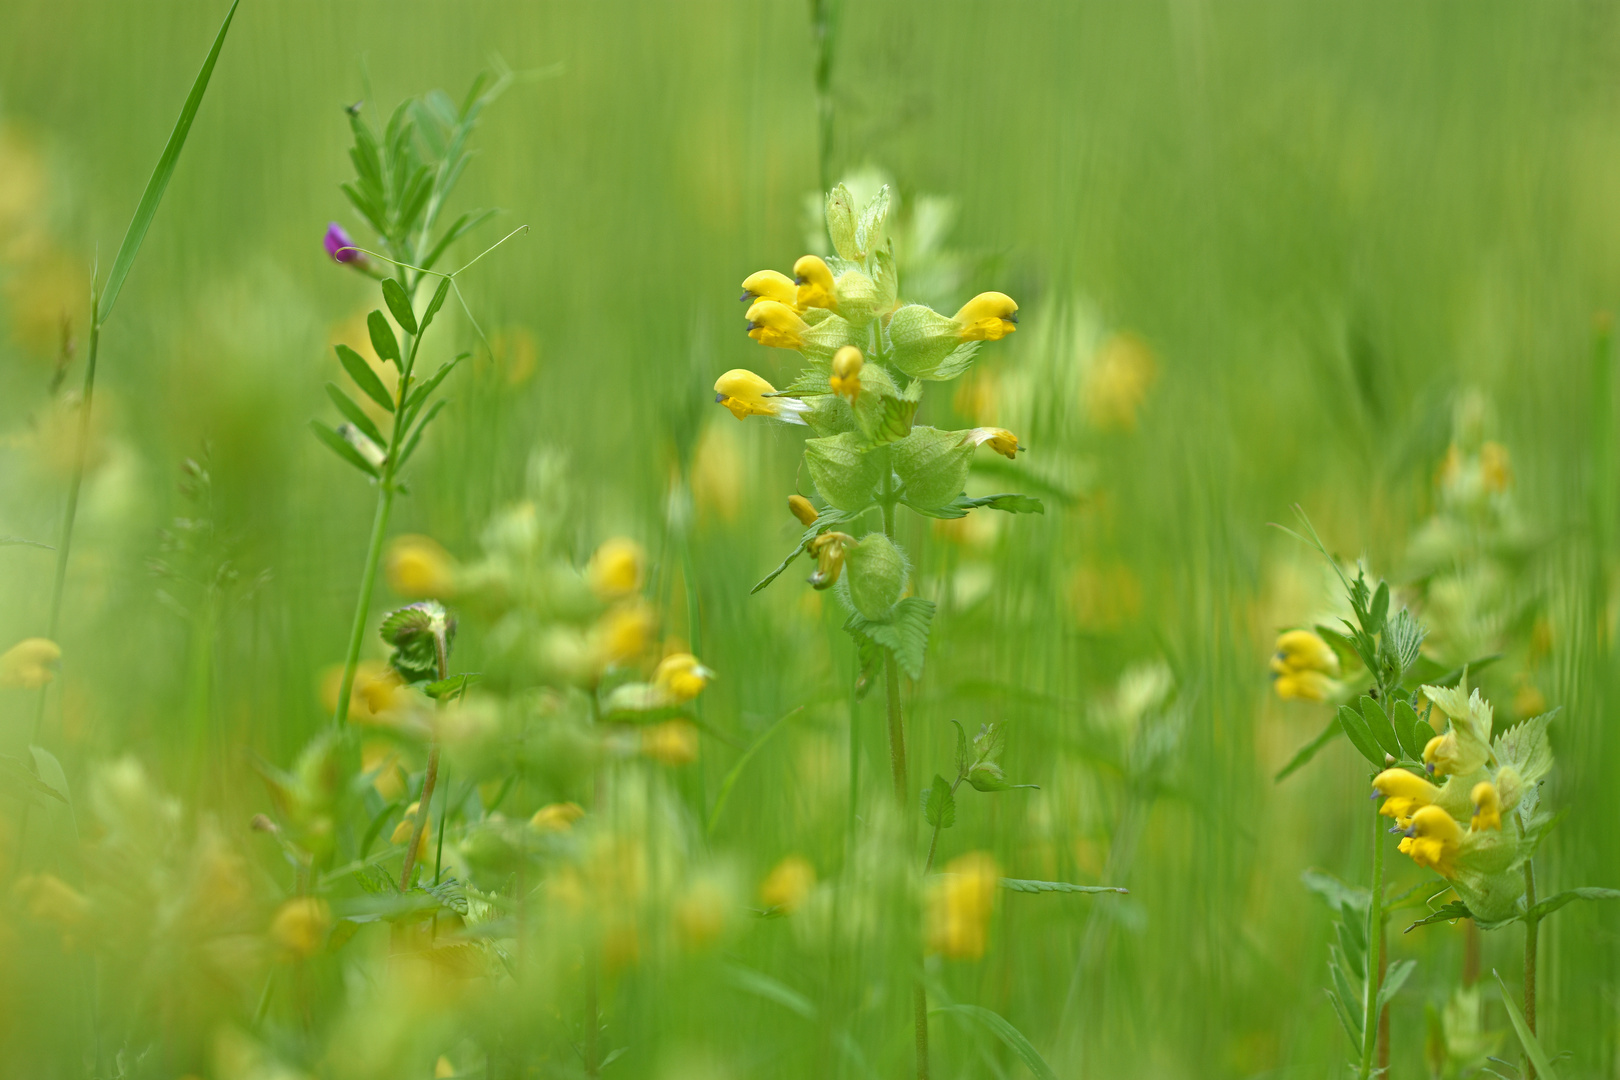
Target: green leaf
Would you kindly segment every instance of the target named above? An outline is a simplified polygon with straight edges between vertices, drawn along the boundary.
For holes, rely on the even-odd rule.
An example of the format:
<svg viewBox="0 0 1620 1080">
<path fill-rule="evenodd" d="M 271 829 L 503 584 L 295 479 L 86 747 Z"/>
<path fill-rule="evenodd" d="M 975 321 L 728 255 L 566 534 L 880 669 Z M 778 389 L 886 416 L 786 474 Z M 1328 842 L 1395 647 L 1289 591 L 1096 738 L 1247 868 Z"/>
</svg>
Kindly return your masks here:
<svg viewBox="0 0 1620 1080">
<path fill-rule="evenodd" d="M 1354 1018 L 1354 1013 L 1345 1004 L 1338 993 L 1331 989 L 1323 988 L 1323 992 L 1327 995 L 1342 1025 L 1354 1048 L 1360 1050 L 1362 1041 L 1359 1022 Z"/>
<path fill-rule="evenodd" d="M 421 322 L 421 333 L 426 331 L 445 302 L 453 284 L 453 279 L 449 276 L 444 276 L 424 312 Z"/>
<path fill-rule="evenodd" d="M 1397 701 L 1390 715 L 1391 723 L 1398 741 L 1403 752 L 1395 756 L 1421 762 L 1426 741 L 1422 744 L 1417 743 L 1416 738 L 1418 718 L 1410 702 L 1403 698 Z"/>
<path fill-rule="evenodd" d="M 1030 496 L 1016 493 L 1004 493 L 972 498 L 962 494 L 943 506 L 935 508 L 920 508 L 907 502 L 907 506 L 915 512 L 926 517 L 949 520 L 964 517 L 970 510 L 978 508 L 989 508 L 1011 513 L 1036 513 L 1044 515 L 1045 507 L 1041 501 Z"/>
<path fill-rule="evenodd" d="M 1434 911 L 1427 916 L 1414 922 L 1405 929 L 1404 933 L 1409 933 L 1418 927 L 1441 922 L 1453 922 L 1465 918 L 1473 918 L 1473 914 L 1464 902 L 1459 900 L 1451 902 Z"/>
<path fill-rule="evenodd" d="M 857 612 L 851 614 L 843 628 L 853 636 L 870 641 L 887 649 L 894 655 L 899 666 L 913 679 L 920 679 L 935 606 L 933 602 L 916 597 L 907 597 L 900 601 L 891 619 L 881 622 L 868 620 Z"/>
<path fill-rule="evenodd" d="M 736 988 L 784 1007 L 807 1020 L 815 1020 L 819 1011 L 809 998 L 778 980 L 754 969 L 735 963 L 727 962 L 722 968 L 729 982 Z"/>
<path fill-rule="evenodd" d="M 97 326 L 106 323 L 169 184 L 192 125 L 204 96 L 240 0 L 233 0 L 204 63 L 195 79 L 166 145 L 148 182 L 113 262 L 109 276 L 97 302 L 95 319 Z"/>
<path fill-rule="evenodd" d="M 447 403 L 446 399 L 440 399 L 431 405 L 421 420 L 416 426 L 401 452 L 398 467 L 402 468 L 410 459 L 417 447 L 424 431 Z"/>
<path fill-rule="evenodd" d="M 1331 719 L 1321 733 L 1299 750 L 1274 776 L 1274 782 L 1280 782 L 1312 760 L 1319 751 L 1341 733 L 1343 729 L 1337 719 Z"/>
<path fill-rule="evenodd" d="M 70 812 L 74 810 L 72 794 L 62 766 L 54 754 L 42 747 L 31 745 L 29 749 L 34 760 L 35 771 L 42 783 L 54 791 L 61 800 L 68 805 Z"/>
<path fill-rule="evenodd" d="M 1387 621 L 1387 616 L 1390 599 L 1390 594 L 1387 582 L 1380 582 L 1377 590 L 1373 597 L 1369 611 L 1370 619 L 1368 624 L 1364 628 L 1369 634 L 1377 634 L 1381 632 Z"/>
<path fill-rule="evenodd" d="M 1367 760 L 1382 769 L 1384 762 L 1384 754 L 1368 729 L 1361 715 L 1347 706 L 1341 706 L 1338 715 L 1339 721 L 1351 743 Z"/>
<path fill-rule="evenodd" d="M 1362 716 L 1374 739 L 1384 752 L 1397 759 L 1401 758 L 1403 753 L 1391 722 L 1380 704 L 1369 696 L 1363 695 L 1359 703 Z M 1381 753 L 1376 763 L 1382 765 L 1384 759 Z"/>
<path fill-rule="evenodd" d="M 804 708 L 801 704 L 783 715 L 755 740 L 743 753 L 724 778 L 709 816 L 706 831 L 712 834 L 733 789 L 748 762 L 787 721 L 802 712 Z"/>
<path fill-rule="evenodd" d="M 969 767 L 969 759 L 968 738 L 964 726 L 957 720 L 953 719 L 949 721 L 956 729 L 956 763 L 959 776 L 965 773 Z"/>
<path fill-rule="evenodd" d="M 1348 908 L 1353 912 L 1365 912 L 1370 899 L 1370 890 L 1348 885 L 1333 875 L 1315 869 L 1302 872 L 1301 881 L 1311 891 L 1322 897 L 1338 913 Z"/>
<path fill-rule="evenodd" d="M 382 281 L 381 288 L 386 305 L 397 323 L 409 333 L 416 334 L 418 329 L 417 321 L 409 299 L 399 281 L 394 278 L 386 278 Z"/>
<path fill-rule="evenodd" d="M 1353 1043 L 1359 1050 L 1362 1039 L 1362 1024 L 1361 1011 L 1363 1007 L 1361 995 L 1351 984 L 1346 973 L 1347 964 L 1342 956 L 1337 955 L 1338 951 L 1330 947 L 1330 975 L 1335 988 L 1328 992 L 1348 1005 L 1351 1017 L 1345 1028 L 1351 1037 Z"/>
<path fill-rule="evenodd" d="M 924 816 L 928 824 L 940 829 L 947 829 L 953 827 L 955 819 L 955 800 L 949 783 L 936 774 L 930 787 L 922 792 Z"/>
<path fill-rule="evenodd" d="M 1416 960 L 1406 959 L 1389 964 L 1383 983 L 1378 992 L 1374 1015 L 1379 1015 L 1399 991 L 1415 969 Z"/>
<path fill-rule="evenodd" d="M 357 387 L 381 407 L 391 413 L 396 409 L 385 386 L 380 378 L 360 355 L 347 345 L 338 344 L 336 351 L 342 365 Z"/>
<path fill-rule="evenodd" d="M 475 672 L 464 672 L 429 684 L 422 688 L 423 693 L 430 698 L 437 700 L 452 698 L 464 693 L 466 689 L 480 681 L 481 673 Z"/>
<path fill-rule="evenodd" d="M 400 349 L 396 336 L 381 311 L 375 309 L 366 316 L 369 334 L 374 350 L 381 359 L 393 362 L 397 367 L 402 365 Z"/>
<path fill-rule="evenodd" d="M 381 446 L 386 446 L 386 441 L 376 426 L 358 405 L 333 383 L 327 382 L 326 387 L 327 394 L 341 413 L 363 433 Z"/>
<path fill-rule="evenodd" d="M 1556 894 L 1538 902 L 1529 912 L 1529 918 L 1541 919 L 1576 900 L 1583 900 L 1587 901 L 1620 899 L 1620 890 L 1595 887 L 1581 887 Z"/>
<path fill-rule="evenodd" d="M 1128 889 L 1121 887 L 1080 885 L 1064 882 L 1021 879 L 1001 878 L 999 882 L 1000 886 L 1011 891 L 1030 894 L 1051 892 L 1062 893 L 1107 893 L 1128 894 Z"/>
<path fill-rule="evenodd" d="M 397 801 L 385 805 L 373 818 L 369 824 L 363 838 L 358 854 L 362 860 L 366 857 L 383 827 L 396 811 L 402 809 L 403 803 Z M 377 772 L 381 770 L 381 766 L 370 775 L 374 779 Z"/>
<path fill-rule="evenodd" d="M 64 803 L 68 802 L 66 794 L 44 781 L 24 760 L 8 755 L 0 755 L 0 787 L 5 793 L 32 803 L 42 805 L 50 798 Z"/>
<path fill-rule="evenodd" d="M 310 428 L 318 439 L 341 458 L 369 476 L 377 479 L 380 475 L 379 471 L 366 460 L 353 445 L 331 428 L 317 420 L 310 420 Z"/>
<path fill-rule="evenodd" d="M 462 353 L 449 362 L 444 364 L 429 378 L 423 382 L 412 391 L 407 399 L 406 406 L 407 426 L 414 420 L 415 411 L 420 408 L 425 399 L 432 394 L 450 373 L 464 360 L 472 355 L 468 353 Z"/>
<path fill-rule="evenodd" d="M 1514 1000 L 1499 972 L 1493 969 L 1493 973 L 1498 983 L 1503 1001 L 1513 1026 L 1526 1055 L 1534 1066 L 1540 1080 L 1559 1080 L 1556 1074 L 1545 1051 L 1540 1044 L 1536 1036 L 1530 1029 L 1518 1005 Z"/>
<path fill-rule="evenodd" d="M 1421 761 L 1423 751 L 1437 734 L 1432 726 L 1425 720 L 1419 719 L 1414 728 L 1414 741 L 1420 744 L 1419 751 L 1414 760 Z"/>
<path fill-rule="evenodd" d="M 929 1009 L 930 1014 L 950 1013 L 974 1019 L 994 1034 L 1016 1054 L 1039 1080 L 1057 1080 L 1056 1075 L 1050 1066 L 1023 1034 L 1004 1018 L 991 1010 L 978 1006 L 963 1004 L 946 1004 Z"/>
</svg>

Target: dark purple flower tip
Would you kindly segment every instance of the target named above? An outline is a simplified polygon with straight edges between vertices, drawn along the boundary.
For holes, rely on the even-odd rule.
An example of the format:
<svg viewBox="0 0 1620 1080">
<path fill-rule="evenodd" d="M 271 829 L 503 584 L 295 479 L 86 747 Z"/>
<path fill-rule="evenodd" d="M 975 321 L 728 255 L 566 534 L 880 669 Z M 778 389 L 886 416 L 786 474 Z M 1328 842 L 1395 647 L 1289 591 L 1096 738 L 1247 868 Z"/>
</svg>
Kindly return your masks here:
<svg viewBox="0 0 1620 1080">
<path fill-rule="evenodd" d="M 326 251 L 338 263 L 348 263 L 361 261 L 364 255 L 355 248 L 351 237 L 337 222 L 330 222 L 323 239 Z"/>
</svg>

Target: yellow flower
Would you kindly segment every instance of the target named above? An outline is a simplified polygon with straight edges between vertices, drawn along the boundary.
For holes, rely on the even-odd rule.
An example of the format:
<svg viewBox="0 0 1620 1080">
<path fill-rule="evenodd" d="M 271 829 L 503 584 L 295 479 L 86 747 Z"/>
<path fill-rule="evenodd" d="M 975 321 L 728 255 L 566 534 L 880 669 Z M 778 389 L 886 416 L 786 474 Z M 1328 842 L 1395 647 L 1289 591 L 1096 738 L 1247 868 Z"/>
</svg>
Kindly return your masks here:
<svg viewBox="0 0 1620 1080">
<path fill-rule="evenodd" d="M 748 276 L 742 284 L 743 294 L 739 299 L 751 302 L 763 299 L 769 299 L 791 306 L 795 304 L 797 287 L 793 279 L 775 270 L 762 270 Z"/>
<path fill-rule="evenodd" d="M 573 824 L 584 816 L 584 810 L 575 802 L 552 803 L 542 807 L 530 818 L 529 826 L 542 833 L 559 833 L 571 831 Z"/>
<path fill-rule="evenodd" d="M 1112 336 L 1101 346 L 1085 373 L 1082 384 L 1082 403 L 1092 424 L 1103 430 L 1130 431 L 1135 429 L 1138 412 L 1157 377 L 1157 367 L 1151 350 L 1141 339 L 1130 333 L 1120 333 Z"/>
<path fill-rule="evenodd" d="M 951 860 L 940 877 L 930 882 L 928 912 L 928 945 L 930 951 L 954 959 L 980 959 L 986 950 L 989 925 L 1000 875 L 995 859 L 987 852 L 973 852 Z"/>
<path fill-rule="evenodd" d="M 407 779 L 398 751 L 390 743 L 374 739 L 363 743 L 361 755 L 361 773 L 366 774 L 376 774 L 372 784 L 383 800 L 391 801 L 405 795 Z"/>
<path fill-rule="evenodd" d="M 1481 482 L 1486 492 L 1497 493 L 1505 492 L 1512 483 L 1512 472 L 1509 454 L 1505 446 L 1495 441 L 1487 441 L 1481 445 L 1479 452 Z"/>
<path fill-rule="evenodd" d="M 401 536 L 392 541 L 385 557 L 385 573 L 393 592 L 410 599 L 443 599 L 452 596 L 455 590 L 456 563 L 446 550 L 434 540 L 426 536 L 410 534 Z"/>
<path fill-rule="evenodd" d="M 759 895 L 766 907 L 789 915 L 800 907 L 815 886 L 816 874 L 812 864 L 801 855 L 789 855 L 779 862 L 761 883 Z"/>
<path fill-rule="evenodd" d="M 653 676 L 653 684 L 673 703 L 684 703 L 697 697 L 715 676 L 714 672 L 701 664 L 692 654 L 682 652 L 666 656 L 659 664 Z"/>
<path fill-rule="evenodd" d="M 854 346 L 843 346 L 834 354 L 829 382 L 831 390 L 853 404 L 858 400 L 861 390 L 860 374 L 864 366 L 864 359 L 860 350 Z"/>
<path fill-rule="evenodd" d="M 402 678 L 385 661 L 365 660 L 356 665 L 349 707 L 349 719 L 356 722 L 376 724 L 384 723 L 389 719 L 386 714 L 404 700 Z M 335 709 L 343 672 L 343 665 L 333 665 L 325 670 L 319 690 L 320 700 L 327 711 Z"/>
<path fill-rule="evenodd" d="M 330 908 L 324 900 L 312 897 L 299 897 L 288 901 L 279 908 L 270 925 L 270 935 L 286 952 L 297 958 L 311 957 L 322 947 L 332 923 Z"/>
<path fill-rule="evenodd" d="M 1011 460 L 1016 460 L 1016 455 L 1022 448 L 1016 435 L 1006 429 L 989 427 L 978 427 L 970 430 L 964 439 L 964 443 L 970 442 L 975 446 L 988 445 L 991 450 Z"/>
<path fill-rule="evenodd" d="M 435 1080 L 449 1080 L 456 1075 L 455 1067 L 446 1056 L 440 1055 L 435 1063 L 434 1074 Z"/>
<path fill-rule="evenodd" d="M 788 506 L 791 513 L 806 527 L 813 525 L 820 515 L 810 500 L 800 495 L 795 494 L 788 497 Z"/>
<path fill-rule="evenodd" d="M 51 873 L 25 875 L 16 883 L 15 892 L 26 903 L 29 914 L 36 919 L 54 924 L 63 931 L 69 931 L 83 922 L 90 912 L 90 902 L 83 894 Z"/>
<path fill-rule="evenodd" d="M 654 629 L 654 619 L 651 610 L 642 602 L 635 600 L 612 609 L 599 619 L 592 633 L 593 654 L 599 667 L 609 667 L 632 660 L 645 652 Z"/>
<path fill-rule="evenodd" d="M 959 336 L 962 341 L 999 340 L 1016 331 L 1016 313 L 1019 307 L 1010 297 L 998 292 L 985 292 L 976 296 L 961 307 L 952 319 L 960 326 Z"/>
<path fill-rule="evenodd" d="M 817 560 L 817 569 L 808 580 L 818 590 L 829 588 L 838 580 L 845 561 L 847 551 L 857 544 L 852 536 L 839 532 L 828 532 L 811 539 L 806 545 L 806 551 Z"/>
<path fill-rule="evenodd" d="M 717 882 L 708 878 L 700 878 L 687 889 L 674 906 L 673 918 L 682 946 L 693 951 L 704 949 L 718 940 L 725 930 L 732 901 L 726 890 Z"/>
<path fill-rule="evenodd" d="M 798 308 L 820 308 L 837 311 L 837 296 L 834 278 L 828 265 L 819 256 L 805 255 L 796 261 L 793 269 L 797 288 L 795 302 Z"/>
<path fill-rule="evenodd" d="M 1297 700 L 1319 702 L 1327 700 L 1333 692 L 1335 682 L 1318 671 L 1291 671 L 1285 674 L 1274 675 L 1273 690 L 1281 700 Z"/>
<path fill-rule="evenodd" d="M 725 406 L 739 420 L 752 416 L 765 416 L 796 424 L 805 424 L 801 416 L 809 407 L 795 398 L 768 396 L 776 394 L 775 387 L 759 375 L 746 369 L 733 369 L 720 376 L 715 383 L 716 402 Z"/>
<path fill-rule="evenodd" d="M 409 804 L 400 822 L 391 835 L 390 842 L 394 844 L 408 844 L 415 830 L 417 815 L 420 809 L 420 801 Z M 425 859 L 430 847 L 430 828 L 424 827 L 418 842 L 416 858 L 420 860 Z"/>
<path fill-rule="evenodd" d="M 53 681 L 62 655 L 60 647 L 49 639 L 36 637 L 25 639 L 0 655 L 0 686 L 38 689 Z"/>
<path fill-rule="evenodd" d="M 1425 749 L 1424 761 L 1436 775 L 1466 775 L 1482 767 L 1490 756 L 1490 741 L 1493 723 L 1493 706 L 1481 697 L 1477 689 L 1470 694 L 1465 687 L 1439 687 L 1425 685 L 1421 690 L 1450 720 L 1449 731 L 1430 740 Z"/>
<path fill-rule="evenodd" d="M 1277 638 L 1275 660 L 1292 670 L 1314 670 L 1330 675 L 1338 674 L 1340 666 L 1337 654 L 1320 636 L 1310 630 L 1296 629 L 1284 633 Z"/>
<path fill-rule="evenodd" d="M 1392 768 L 1382 771 L 1373 781 L 1374 797 L 1385 797 L 1380 813 L 1395 819 L 1400 826 L 1405 827 L 1410 824 L 1416 810 L 1434 803 L 1441 795 L 1440 789 L 1426 780 L 1404 769 Z"/>
<path fill-rule="evenodd" d="M 791 306 L 775 300 L 760 300 L 752 305 L 746 313 L 748 336 L 765 346 L 797 350 L 803 343 L 803 336 L 809 329 L 808 325 Z"/>
<path fill-rule="evenodd" d="M 1405 836 L 1398 848 L 1421 866 L 1432 869 L 1448 878 L 1456 874 L 1455 859 L 1460 847 L 1463 835 L 1460 827 L 1450 814 L 1438 806 L 1431 805 L 1419 808 L 1414 814 Z"/>
<path fill-rule="evenodd" d="M 641 546 L 632 540 L 624 538 L 612 538 L 600 545 L 593 555 L 587 567 L 587 578 L 591 588 L 598 598 L 606 601 L 620 599 L 640 589 L 644 575 L 645 555 Z"/>
<path fill-rule="evenodd" d="M 672 767 L 690 764 L 696 761 L 699 755 L 699 732 L 695 725 L 686 720 L 677 719 L 647 726 L 641 732 L 641 751 L 644 755 L 661 764 Z"/>
<path fill-rule="evenodd" d="M 1471 829 L 1478 832 L 1487 829 L 1501 830 L 1501 801 L 1496 786 L 1489 781 L 1481 781 L 1472 788 L 1471 801 L 1474 808 Z"/>
</svg>

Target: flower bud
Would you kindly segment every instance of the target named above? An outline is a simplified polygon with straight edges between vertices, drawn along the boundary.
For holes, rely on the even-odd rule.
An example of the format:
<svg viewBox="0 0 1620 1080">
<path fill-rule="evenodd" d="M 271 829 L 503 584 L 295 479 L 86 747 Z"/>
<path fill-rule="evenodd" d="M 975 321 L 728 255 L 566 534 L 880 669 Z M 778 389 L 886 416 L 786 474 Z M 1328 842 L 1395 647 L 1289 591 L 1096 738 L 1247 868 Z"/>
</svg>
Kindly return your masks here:
<svg viewBox="0 0 1620 1080">
<path fill-rule="evenodd" d="M 791 306 L 796 303 L 797 286 L 792 278 L 775 270 L 761 270 L 752 274 L 742 282 L 743 293 L 740 299 L 751 304 L 759 300 L 766 299 L 773 300 Z"/>
<path fill-rule="evenodd" d="M 365 267 L 369 262 L 367 256 L 355 247 L 351 237 L 341 225 L 335 222 L 330 222 L 323 238 L 323 244 L 329 256 L 338 263 L 354 265 L 357 269 Z"/>
<path fill-rule="evenodd" d="M 884 534 L 873 532 L 863 537 L 859 544 L 847 552 L 849 590 L 851 603 L 860 614 L 871 620 L 884 620 L 891 616 L 895 606 L 904 594 L 908 572 L 905 558 L 896 545 Z"/>
<path fill-rule="evenodd" d="M 842 570 L 847 552 L 856 543 L 850 535 L 838 532 L 829 532 L 813 538 L 806 545 L 807 552 L 817 560 L 817 569 L 808 580 L 818 590 L 824 590 L 836 583 Z"/>
<path fill-rule="evenodd" d="M 336 432 L 357 451 L 364 460 L 374 468 L 381 468 L 387 457 L 387 451 L 353 424 L 343 423 L 337 427 Z"/>
<path fill-rule="evenodd" d="M 803 525 L 808 527 L 814 524 L 820 515 L 809 499 L 797 494 L 788 496 L 788 506 L 791 513 Z"/>
<path fill-rule="evenodd" d="M 1501 830 L 1501 802 L 1496 786 L 1489 781 L 1481 781 L 1472 788 L 1470 796 L 1473 807 L 1472 831 L 1481 831 L 1488 829 Z"/>
<path fill-rule="evenodd" d="M 864 359 L 860 350 L 854 346 L 843 346 L 833 357 L 829 384 L 832 391 L 853 404 L 858 400 L 861 390 L 860 374 L 864 366 Z"/>
<path fill-rule="evenodd" d="M 1526 786 L 1518 770 L 1509 765 L 1498 770 L 1493 780 L 1498 795 L 1501 812 L 1508 812 L 1517 807 L 1524 795 Z"/>
<path fill-rule="evenodd" d="M 28 689 L 39 689 L 54 680 L 62 655 L 60 647 L 49 639 L 36 637 L 25 639 L 0 655 L 0 686 Z"/>
</svg>

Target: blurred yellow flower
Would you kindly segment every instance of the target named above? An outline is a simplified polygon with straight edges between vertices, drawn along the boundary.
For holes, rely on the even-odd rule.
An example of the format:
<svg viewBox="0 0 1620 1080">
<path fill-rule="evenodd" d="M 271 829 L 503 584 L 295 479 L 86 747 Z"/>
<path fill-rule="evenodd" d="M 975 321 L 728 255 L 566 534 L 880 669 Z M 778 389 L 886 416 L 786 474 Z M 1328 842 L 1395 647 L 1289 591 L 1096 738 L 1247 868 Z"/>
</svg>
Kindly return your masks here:
<svg viewBox="0 0 1620 1080">
<path fill-rule="evenodd" d="M 349 709 L 349 720 L 359 723 L 385 723 L 390 719 L 387 714 L 405 700 L 403 679 L 386 662 L 375 660 L 360 661 L 356 667 Z M 323 708 L 328 712 L 336 707 L 343 671 L 343 665 L 332 665 L 323 672 L 319 695 Z"/>
<path fill-rule="evenodd" d="M 654 672 L 653 682 L 666 698 L 675 703 L 684 703 L 698 696 L 715 676 L 714 672 L 704 666 L 690 653 L 680 652 L 665 657 Z"/>
<path fill-rule="evenodd" d="M 532 377 L 538 366 L 539 350 L 534 333 L 525 326 L 515 325 L 505 328 L 494 336 L 491 342 L 491 352 L 494 362 L 508 386 L 520 386 Z"/>
<path fill-rule="evenodd" d="M 598 620 L 592 631 L 592 650 L 598 668 L 606 668 L 625 663 L 640 656 L 646 651 L 655 627 L 655 621 L 652 611 L 644 602 L 636 599 L 613 608 Z"/>
<path fill-rule="evenodd" d="M 1512 472 L 1509 452 L 1503 444 L 1493 441 L 1486 441 L 1480 446 L 1479 455 L 1482 485 L 1487 492 L 1496 493 L 1505 492 L 1512 484 Z"/>
<path fill-rule="evenodd" d="M 25 875 L 16 884 L 15 891 L 33 918 L 56 925 L 61 930 L 68 931 L 82 923 L 90 912 L 90 901 L 80 892 L 53 874 L 42 873 Z"/>
<path fill-rule="evenodd" d="M 1130 431 L 1135 429 L 1138 413 L 1157 378 L 1157 365 L 1150 349 L 1141 339 L 1130 333 L 1117 333 L 1106 340 L 1094 356 L 1083 377 L 1081 386 L 1082 404 L 1091 423 L 1102 430 Z"/>
<path fill-rule="evenodd" d="M 375 789 L 382 798 L 391 802 L 403 796 L 406 790 L 407 778 L 398 749 L 386 741 L 374 739 L 365 742 L 361 749 L 361 773 L 377 773 L 372 782 Z"/>
<path fill-rule="evenodd" d="M 1489 781 L 1481 781 L 1474 786 L 1470 796 L 1473 807 L 1473 816 L 1471 828 L 1476 831 L 1488 829 L 1501 830 L 1501 800 L 1496 786 Z"/>
<path fill-rule="evenodd" d="M 48 638 L 27 638 L 0 655 L 0 686 L 30 689 L 37 689 L 52 682 L 59 667 L 62 653 L 60 647 Z"/>
<path fill-rule="evenodd" d="M 617 537 L 603 542 L 593 554 L 587 568 L 587 578 L 591 588 L 598 598 L 607 601 L 621 599 L 640 589 L 644 576 L 646 557 L 641 545 L 627 538 Z"/>
<path fill-rule="evenodd" d="M 788 855 L 774 867 L 761 884 L 759 891 L 760 898 L 766 907 L 784 914 L 790 914 L 799 908 L 815 887 L 816 875 L 813 865 L 804 857 L 797 855 Z"/>
<path fill-rule="evenodd" d="M 697 444 L 690 471 L 690 480 L 693 499 L 701 517 L 712 515 L 723 521 L 733 521 L 740 511 L 742 494 L 749 484 L 744 457 L 739 445 L 739 432 L 735 427 L 718 422 L 706 424 Z"/>
<path fill-rule="evenodd" d="M 697 951 L 709 947 L 721 937 L 725 930 L 732 901 L 728 892 L 715 881 L 708 878 L 700 878 L 689 886 L 675 903 L 673 910 L 673 919 L 681 944 L 690 951 Z"/>
<path fill-rule="evenodd" d="M 1295 629 L 1278 636 L 1270 666 L 1275 694 L 1283 700 L 1324 701 L 1333 693 L 1336 685 L 1333 680 L 1340 670 L 1337 654 L 1320 636 L 1308 630 Z"/>
<path fill-rule="evenodd" d="M 931 952 L 953 959 L 980 959 L 986 950 L 989 926 L 1000 876 L 999 869 L 993 857 L 987 852 L 972 852 L 952 860 L 938 877 L 929 883 L 927 920 L 928 946 Z"/>
<path fill-rule="evenodd" d="M 957 311 L 952 320 L 960 325 L 959 336 L 962 341 L 996 341 L 1016 331 L 1018 305 L 1006 294 L 991 291 L 979 294 L 970 300 Z"/>
<path fill-rule="evenodd" d="M 1455 820 L 1441 807 L 1430 805 L 1418 809 L 1413 816 L 1407 835 L 1400 843 L 1399 849 L 1421 866 L 1432 869 L 1448 878 L 1455 875 L 1454 860 L 1460 848 L 1462 832 Z"/>
<path fill-rule="evenodd" d="M 661 764 L 673 767 L 690 764 L 696 761 L 699 755 L 699 732 L 695 725 L 686 720 L 676 719 L 643 727 L 641 734 L 641 750 L 644 755 Z"/>
<path fill-rule="evenodd" d="M 423 535 L 407 534 L 398 537 L 391 542 L 385 556 L 384 566 L 388 582 L 395 593 L 408 599 L 445 599 L 455 595 L 457 563 L 436 540 Z"/>
<path fill-rule="evenodd" d="M 832 362 L 829 383 L 832 392 L 844 398 L 853 404 L 858 400 L 861 390 L 860 374 L 864 366 L 864 359 L 860 350 L 854 346 L 843 346 L 834 355 Z"/>
<path fill-rule="evenodd" d="M 577 803 L 571 802 L 549 804 L 538 809 L 529 821 L 530 826 L 538 831 L 546 833 L 558 833 L 571 831 L 574 823 L 583 817 L 585 812 Z"/>
<path fill-rule="evenodd" d="M 441 1055 L 435 1060 L 434 1075 L 435 1080 L 449 1080 L 457 1074 L 455 1068 L 447 1056 Z"/>
<path fill-rule="evenodd" d="M 416 829 L 417 816 L 420 811 L 420 801 L 410 804 L 391 835 L 390 842 L 397 845 L 407 845 Z M 431 846 L 430 841 L 431 827 L 423 827 L 417 846 L 416 859 L 421 860 L 426 858 Z"/>
<path fill-rule="evenodd" d="M 330 909 L 326 901 L 313 897 L 299 897 L 287 901 L 278 909 L 271 922 L 269 930 L 271 938 L 290 956 L 301 959 L 310 957 L 322 948 L 332 924 Z"/>
</svg>

